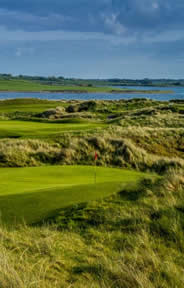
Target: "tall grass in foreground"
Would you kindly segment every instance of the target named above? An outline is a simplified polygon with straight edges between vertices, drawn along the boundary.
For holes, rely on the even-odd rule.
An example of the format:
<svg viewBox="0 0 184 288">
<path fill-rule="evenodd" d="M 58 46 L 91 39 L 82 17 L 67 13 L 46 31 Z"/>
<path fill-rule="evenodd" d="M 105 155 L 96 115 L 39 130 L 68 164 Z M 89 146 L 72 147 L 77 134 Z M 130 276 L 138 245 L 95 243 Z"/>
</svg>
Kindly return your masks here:
<svg viewBox="0 0 184 288">
<path fill-rule="evenodd" d="M 49 219 L 49 225 L 33 227 L 22 226 L 8 231 L 2 224 L 0 232 L 0 287 L 26 288 L 33 287 L 38 288 L 85 287 L 120 288 L 176 288 L 184 288 L 184 262 L 183 258 L 184 246 L 184 206 L 183 202 L 184 182 L 183 171 L 171 170 L 164 178 L 157 180 L 143 180 L 136 189 L 125 189 L 118 194 L 99 202 L 85 203 L 61 210 L 54 219 Z"/>
</svg>

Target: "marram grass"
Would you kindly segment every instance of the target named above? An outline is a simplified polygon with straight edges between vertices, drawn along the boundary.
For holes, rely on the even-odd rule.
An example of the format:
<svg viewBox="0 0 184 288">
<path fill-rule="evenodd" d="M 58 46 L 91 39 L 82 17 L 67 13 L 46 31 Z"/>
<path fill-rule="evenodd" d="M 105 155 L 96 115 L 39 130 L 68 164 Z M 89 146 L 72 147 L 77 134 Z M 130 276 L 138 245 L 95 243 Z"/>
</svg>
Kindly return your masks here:
<svg viewBox="0 0 184 288">
<path fill-rule="evenodd" d="M 182 204 L 183 192 L 183 172 L 172 171 L 162 179 L 156 180 L 144 180 L 136 188 L 124 189 L 119 193 L 100 201 L 96 201 L 83 205 L 74 205 L 60 211 L 50 221 L 49 225 L 30 227 L 23 225 L 16 229 L 8 230 L 2 226 L 0 230 L 0 287 L 7 288 L 11 287 L 16 288 L 59 288 L 63 287 L 82 288 L 90 287 L 107 288 L 111 287 L 116 288 L 168 288 L 172 287 L 183 288 L 184 284 L 184 278 L 183 271 L 184 267 L 183 254 L 184 241 L 183 208 Z"/>
</svg>

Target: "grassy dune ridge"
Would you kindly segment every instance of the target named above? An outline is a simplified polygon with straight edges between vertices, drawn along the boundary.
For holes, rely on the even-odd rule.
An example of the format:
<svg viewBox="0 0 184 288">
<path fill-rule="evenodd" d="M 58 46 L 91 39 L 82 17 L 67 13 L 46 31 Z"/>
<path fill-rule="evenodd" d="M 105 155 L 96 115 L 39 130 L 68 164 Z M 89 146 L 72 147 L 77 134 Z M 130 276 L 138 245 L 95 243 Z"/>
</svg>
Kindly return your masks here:
<svg viewBox="0 0 184 288">
<path fill-rule="evenodd" d="M 183 167 L 184 136 L 183 124 L 184 126 L 184 105 L 182 101 L 178 102 L 161 102 L 143 99 L 139 99 L 115 101 L 53 101 L 30 99 L 18 99 L 12 100 L 0 101 L 0 145 L 0 167 L 14 167 L 35 166 L 49 164 L 81 164 L 94 164 L 94 151 L 97 150 L 99 157 L 96 165 L 104 165 L 135 168 L 139 170 L 154 170 L 158 172 L 166 170 L 167 167 Z"/>
<path fill-rule="evenodd" d="M 183 131 L 182 129 L 176 133 L 176 130 L 171 130 L 161 131 L 153 129 L 131 129 L 113 128 L 105 132 L 100 132 L 93 134 L 83 134 L 78 136 L 69 134 L 63 135 L 62 137 L 55 140 L 50 139 L 49 141 L 32 139 L 5 139 L 0 141 L 0 167 L 23 167 L 28 166 L 53 165 L 71 165 L 82 164 L 94 165 L 94 151 L 97 151 L 98 155 L 97 166 L 105 166 L 131 168 L 141 171 L 154 171 L 158 173 L 163 173 L 173 167 L 184 167 L 183 154 L 179 140 L 182 139 Z M 164 141 L 166 136 L 171 141 L 169 142 Z M 152 134 L 156 136 L 154 142 L 152 139 Z M 168 143 L 172 142 L 172 146 Z"/>
</svg>

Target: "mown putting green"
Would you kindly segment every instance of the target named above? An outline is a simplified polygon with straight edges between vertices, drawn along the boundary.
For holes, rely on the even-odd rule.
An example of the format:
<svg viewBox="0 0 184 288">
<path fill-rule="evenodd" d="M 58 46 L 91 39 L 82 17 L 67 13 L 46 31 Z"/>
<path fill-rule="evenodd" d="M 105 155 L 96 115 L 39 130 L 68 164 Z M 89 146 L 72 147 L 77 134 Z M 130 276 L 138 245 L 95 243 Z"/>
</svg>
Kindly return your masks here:
<svg viewBox="0 0 184 288">
<path fill-rule="evenodd" d="M 99 199 L 120 191 L 125 185 L 130 185 L 134 184 L 142 178 L 140 177 L 152 177 L 152 175 L 122 169 L 104 168 L 97 168 L 97 182 L 95 186 L 94 181 L 94 167 L 84 166 L 43 166 L 45 167 L 25 168 L 0 168 L 0 183 L 1 187 L 0 192 L 0 209 L 2 221 L 11 224 L 17 223 L 24 221 L 29 224 L 40 221 L 54 214 L 55 210 L 74 204 Z"/>
<path fill-rule="evenodd" d="M 106 125 L 105 124 L 97 123 L 91 123 L 87 122 L 81 123 L 46 123 L 26 121 L 5 121 L 1 120 L 0 123 L 0 138 L 33 138 L 42 138 L 55 137 L 60 135 L 61 133 L 66 132 L 73 132 L 91 130 L 102 127 L 106 127 Z"/>
</svg>

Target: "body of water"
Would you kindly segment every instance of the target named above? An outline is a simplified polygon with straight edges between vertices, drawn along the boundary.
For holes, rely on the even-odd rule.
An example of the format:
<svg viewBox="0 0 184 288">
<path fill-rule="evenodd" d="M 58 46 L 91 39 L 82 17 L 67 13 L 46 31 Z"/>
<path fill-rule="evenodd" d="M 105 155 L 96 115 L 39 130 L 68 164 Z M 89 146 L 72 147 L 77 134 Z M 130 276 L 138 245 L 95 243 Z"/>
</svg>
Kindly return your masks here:
<svg viewBox="0 0 184 288">
<path fill-rule="evenodd" d="M 153 100 L 168 101 L 174 99 L 180 99 L 184 100 L 184 87 L 149 87 L 142 87 L 128 86 L 127 89 L 133 89 L 149 91 L 150 90 L 171 90 L 174 92 L 172 93 L 156 94 L 135 93 L 130 94 L 128 93 L 119 93 L 112 94 L 110 93 L 68 93 L 70 92 L 64 93 L 35 93 L 25 92 L 27 93 L 21 92 L 1 92 L 0 95 L 0 100 L 6 99 L 27 98 L 47 99 L 50 100 L 61 100 L 59 99 L 66 100 L 114 100 L 125 99 L 140 98 L 155 99 Z M 119 85 L 119 88 L 126 88 L 124 87 L 120 87 Z"/>
</svg>

